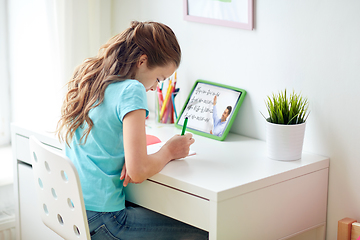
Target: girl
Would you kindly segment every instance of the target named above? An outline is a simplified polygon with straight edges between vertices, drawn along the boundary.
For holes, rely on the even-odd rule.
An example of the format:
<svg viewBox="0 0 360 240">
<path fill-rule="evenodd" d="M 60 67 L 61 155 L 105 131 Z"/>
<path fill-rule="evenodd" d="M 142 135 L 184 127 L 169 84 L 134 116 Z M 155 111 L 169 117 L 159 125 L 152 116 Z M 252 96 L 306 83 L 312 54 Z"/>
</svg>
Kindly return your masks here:
<svg viewBox="0 0 360 240">
<path fill-rule="evenodd" d="M 169 27 L 163 24 L 154 22 L 138 22 L 134 21 L 128 29 L 112 38 L 101 48 L 97 57 L 88 59 L 76 69 L 72 79 L 68 82 L 68 90 L 62 107 L 61 116 L 57 130 L 59 137 L 67 143 L 66 154 L 74 163 L 79 173 L 90 230 L 93 239 L 207 239 L 208 234 L 204 231 L 140 207 L 125 206 L 124 188 L 129 183 L 140 183 L 160 171 L 169 161 L 187 156 L 189 152 L 189 147 L 194 141 L 190 132 L 182 136 L 177 135 L 172 138 L 155 154 L 147 155 L 145 125 L 145 119 L 148 114 L 146 91 L 154 91 L 158 83 L 170 77 L 180 64 L 181 51 L 175 35 Z"/>
</svg>

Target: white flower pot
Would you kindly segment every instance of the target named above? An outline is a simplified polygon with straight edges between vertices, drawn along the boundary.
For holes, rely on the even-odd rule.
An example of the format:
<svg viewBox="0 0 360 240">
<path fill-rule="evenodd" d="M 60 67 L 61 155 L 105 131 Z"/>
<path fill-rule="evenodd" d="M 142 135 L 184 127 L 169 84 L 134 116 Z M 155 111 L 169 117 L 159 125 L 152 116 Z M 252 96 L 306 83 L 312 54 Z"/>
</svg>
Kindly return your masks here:
<svg viewBox="0 0 360 240">
<path fill-rule="evenodd" d="M 267 156 L 272 159 L 288 161 L 301 159 L 303 144 L 306 122 L 301 124 L 291 125 L 274 124 L 266 121 L 266 134 Z"/>
</svg>

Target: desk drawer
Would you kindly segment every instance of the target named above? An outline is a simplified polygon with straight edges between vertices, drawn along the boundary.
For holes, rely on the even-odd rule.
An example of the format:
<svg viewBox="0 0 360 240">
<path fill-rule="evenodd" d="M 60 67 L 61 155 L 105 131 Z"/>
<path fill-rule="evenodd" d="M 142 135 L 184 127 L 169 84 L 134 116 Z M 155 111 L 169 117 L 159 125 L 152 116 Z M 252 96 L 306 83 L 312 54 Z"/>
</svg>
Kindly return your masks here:
<svg viewBox="0 0 360 240">
<path fill-rule="evenodd" d="M 155 182 L 150 180 L 147 180 L 140 184 L 129 184 L 125 189 L 127 200 L 134 203 L 162 214 L 197 227 L 207 231 L 209 230 L 210 202 L 207 200 Z"/>
<path fill-rule="evenodd" d="M 16 134 L 16 155 L 16 159 L 26 163 L 32 165 L 30 154 L 29 138 L 28 137 Z M 61 154 L 62 150 L 55 146 L 54 146 L 47 144 L 46 143 L 47 146 L 52 148 L 52 149 L 57 151 Z"/>
<path fill-rule="evenodd" d="M 32 165 L 30 154 L 29 145 L 29 138 L 24 136 L 18 135 L 16 135 L 16 155 L 16 159 L 26 163 Z"/>
</svg>

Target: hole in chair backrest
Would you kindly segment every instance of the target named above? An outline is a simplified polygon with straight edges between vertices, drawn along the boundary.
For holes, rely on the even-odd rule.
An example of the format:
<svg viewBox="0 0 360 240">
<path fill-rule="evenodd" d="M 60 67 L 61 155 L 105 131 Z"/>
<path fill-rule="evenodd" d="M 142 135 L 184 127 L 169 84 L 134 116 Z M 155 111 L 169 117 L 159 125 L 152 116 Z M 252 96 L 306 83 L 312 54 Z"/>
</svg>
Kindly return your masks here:
<svg viewBox="0 0 360 240">
<path fill-rule="evenodd" d="M 49 174 L 50 172 L 51 174 L 51 170 L 49 165 L 47 161 L 45 161 L 44 165 L 45 163 L 45 167 Z"/>
<path fill-rule="evenodd" d="M 55 200 L 57 200 L 57 196 L 56 192 L 54 188 L 51 188 L 51 191 L 53 196 Z"/>
<path fill-rule="evenodd" d="M 68 177 L 65 171 L 63 169 L 61 172 L 61 176 L 64 181 L 67 182 L 68 182 Z"/>
<path fill-rule="evenodd" d="M 77 236 L 81 236 L 79 235 L 81 234 L 79 229 L 75 224 L 73 227 L 75 235 Z"/>
<path fill-rule="evenodd" d="M 37 157 L 35 152 L 33 152 L 33 157 L 36 163 L 38 162 Z"/>
<path fill-rule="evenodd" d="M 74 205 L 71 199 L 69 197 L 67 200 L 68 205 L 71 210 L 74 210 Z"/>
<path fill-rule="evenodd" d="M 43 184 L 41 179 L 39 177 L 38 179 L 38 183 L 40 188 L 43 189 Z"/>
<path fill-rule="evenodd" d="M 48 208 L 47 210 L 47 205 L 45 204 L 43 204 L 43 209 L 46 215 L 49 215 Z"/>
<path fill-rule="evenodd" d="M 61 225 L 65 224 L 64 223 L 62 216 L 59 214 L 57 214 L 58 221 L 60 224 Z"/>
</svg>

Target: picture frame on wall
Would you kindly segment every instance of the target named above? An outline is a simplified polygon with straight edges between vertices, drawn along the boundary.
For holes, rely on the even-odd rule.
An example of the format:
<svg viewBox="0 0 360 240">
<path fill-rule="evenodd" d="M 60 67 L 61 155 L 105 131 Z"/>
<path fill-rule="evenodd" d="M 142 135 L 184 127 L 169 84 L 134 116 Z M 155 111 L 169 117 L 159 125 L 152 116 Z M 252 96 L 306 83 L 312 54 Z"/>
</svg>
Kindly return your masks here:
<svg viewBox="0 0 360 240">
<path fill-rule="evenodd" d="M 188 21 L 192 21 L 197 22 L 217 25 L 237 28 L 249 30 L 253 30 L 253 0 L 183 0 L 184 8 L 184 19 Z"/>
</svg>

